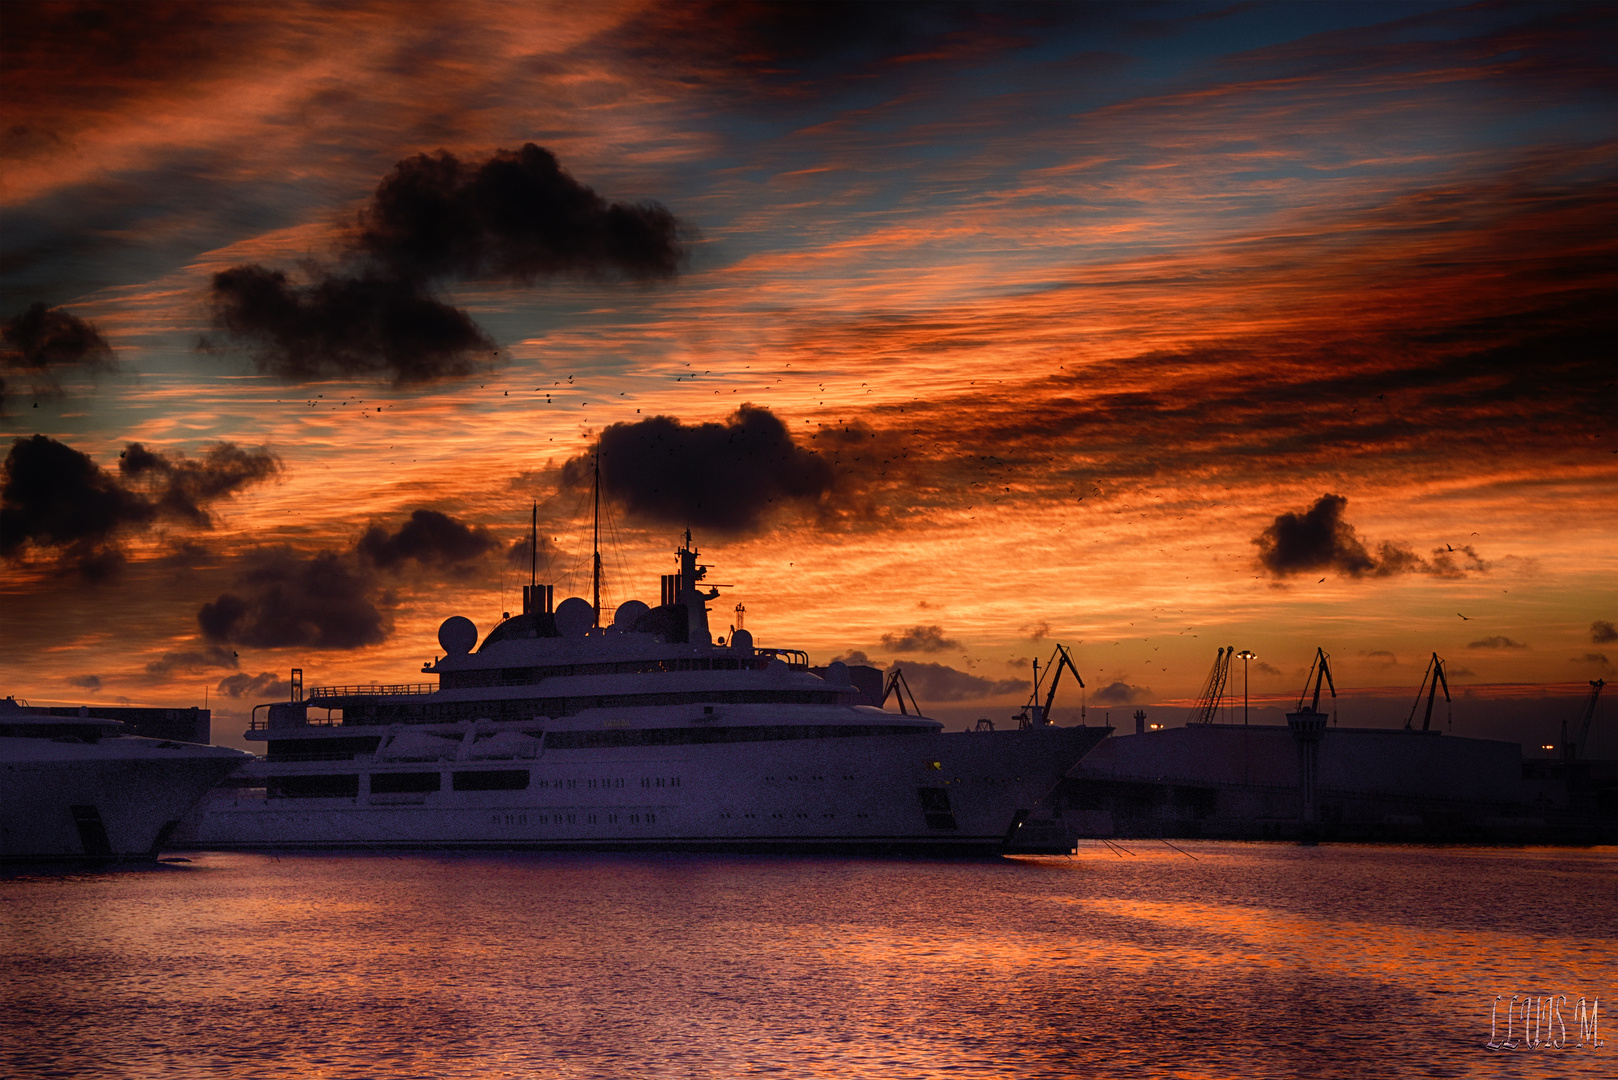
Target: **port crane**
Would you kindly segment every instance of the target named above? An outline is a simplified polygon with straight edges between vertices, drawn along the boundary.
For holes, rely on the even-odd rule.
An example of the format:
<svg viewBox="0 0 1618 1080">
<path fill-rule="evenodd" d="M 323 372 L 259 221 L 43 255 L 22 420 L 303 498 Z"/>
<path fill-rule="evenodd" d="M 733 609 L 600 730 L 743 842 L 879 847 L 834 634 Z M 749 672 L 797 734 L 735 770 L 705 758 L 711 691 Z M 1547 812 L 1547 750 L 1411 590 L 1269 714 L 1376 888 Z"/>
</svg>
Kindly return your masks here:
<svg viewBox="0 0 1618 1080">
<path fill-rule="evenodd" d="M 878 707 L 884 709 L 890 696 L 896 699 L 902 714 L 908 715 L 904 699 L 909 696 L 910 704 L 917 716 L 923 715 L 918 704 L 899 667 L 895 666 L 889 671 L 882 699 Z"/>
<path fill-rule="evenodd" d="M 1420 706 L 1423 689 L 1427 691 L 1427 701 L 1422 731 L 1429 730 L 1437 689 L 1441 685 L 1445 694 L 1446 704 L 1452 701 L 1444 671 L 1444 661 L 1434 652 L 1431 658 L 1429 667 L 1418 690 L 1411 712 L 1404 726 L 1404 730 L 1412 730 L 1416 709 Z"/>
<path fill-rule="evenodd" d="M 1082 690 L 1085 685 L 1065 645 L 1057 644 L 1046 669 L 1048 675 L 1055 671 L 1043 706 L 1037 704 L 1041 681 L 1037 659 L 1034 663 L 1034 688 L 1029 702 L 1016 717 L 1020 729 L 1051 724 L 1050 712 L 1064 668 L 1072 673 Z"/>
<path fill-rule="evenodd" d="M 1590 681 L 1591 691 L 1583 707 L 1580 718 L 1577 722 L 1576 737 L 1569 741 L 1567 720 L 1563 719 L 1562 738 L 1562 759 L 1564 763 L 1571 763 L 1577 760 L 1580 753 L 1584 748 L 1592 723 L 1601 691 L 1605 684 L 1604 679 Z"/>
<path fill-rule="evenodd" d="M 1321 647 L 1317 647 L 1317 653 L 1308 675 L 1294 715 L 1306 714 L 1319 715 L 1318 705 L 1320 700 L 1321 684 L 1323 679 L 1333 698 L 1337 697 L 1329 668 L 1329 656 Z M 1303 701 L 1309 694 L 1309 685 L 1312 680 L 1314 684 L 1312 703 L 1306 710 Z"/>
<path fill-rule="evenodd" d="M 1234 646 L 1219 648 L 1213 667 L 1188 720 L 1187 724 L 1212 723 L 1216 717 L 1218 709 L 1223 696 L 1229 673 L 1230 663 L 1235 654 Z"/>
</svg>

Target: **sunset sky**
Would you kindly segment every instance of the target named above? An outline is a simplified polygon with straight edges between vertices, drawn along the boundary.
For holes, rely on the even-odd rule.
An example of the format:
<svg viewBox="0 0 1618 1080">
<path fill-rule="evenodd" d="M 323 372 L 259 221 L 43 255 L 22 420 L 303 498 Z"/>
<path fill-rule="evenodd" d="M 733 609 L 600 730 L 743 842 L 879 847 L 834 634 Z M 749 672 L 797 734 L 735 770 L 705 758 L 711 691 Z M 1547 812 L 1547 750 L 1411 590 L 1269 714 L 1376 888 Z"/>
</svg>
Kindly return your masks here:
<svg viewBox="0 0 1618 1080">
<path fill-rule="evenodd" d="M 216 740 L 236 744 L 249 707 L 284 694 L 290 667 L 314 685 L 417 681 L 444 617 L 465 614 L 485 633 L 522 602 L 531 505 L 540 504 L 539 580 L 589 596 L 589 450 L 604 446 L 606 604 L 652 599 L 688 524 L 723 590 L 711 620 L 726 634 L 738 603 L 759 643 L 903 666 L 924 706 L 952 724 L 1010 714 L 1058 641 L 1074 651 L 1088 717 L 1181 719 L 1224 645 L 1252 649 L 1251 699 L 1271 723 L 1296 700 L 1317 645 L 1330 653 L 1342 724 L 1403 724 L 1433 651 L 1447 661 L 1456 734 L 1539 739 L 1618 665 L 1618 7 L 1592 4 L 118 4 L 11 4 L 0 11 L 1 378 L 0 629 L 9 659 L 1 692 L 34 702 L 212 706 Z M 1082 699 L 1064 687 L 1057 719 L 1077 721 Z"/>
</svg>

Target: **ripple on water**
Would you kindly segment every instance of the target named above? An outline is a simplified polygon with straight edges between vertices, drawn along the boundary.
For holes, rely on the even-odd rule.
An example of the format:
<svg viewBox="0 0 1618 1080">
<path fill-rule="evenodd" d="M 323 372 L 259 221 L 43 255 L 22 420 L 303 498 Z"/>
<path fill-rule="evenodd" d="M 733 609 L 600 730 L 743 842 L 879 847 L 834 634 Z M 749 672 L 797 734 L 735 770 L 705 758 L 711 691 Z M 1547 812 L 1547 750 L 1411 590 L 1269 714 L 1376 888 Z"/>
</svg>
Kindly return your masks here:
<svg viewBox="0 0 1618 1080">
<path fill-rule="evenodd" d="M 1525 992 L 1614 997 L 1618 959 L 1614 851 L 1387 848 L 1203 843 L 1118 857 L 1103 847 L 1071 858 L 952 863 L 830 859 L 573 856 L 437 858 L 198 856 L 188 865 L 99 873 L 15 874 L 0 882 L 5 935 L 0 990 L 9 1007 L 2 1063 L 7 1075 L 97 1077 L 802 1077 L 1349 1076 L 1613 1075 L 1612 1049 L 1506 1054 L 1486 1050 L 1492 995 Z"/>
</svg>

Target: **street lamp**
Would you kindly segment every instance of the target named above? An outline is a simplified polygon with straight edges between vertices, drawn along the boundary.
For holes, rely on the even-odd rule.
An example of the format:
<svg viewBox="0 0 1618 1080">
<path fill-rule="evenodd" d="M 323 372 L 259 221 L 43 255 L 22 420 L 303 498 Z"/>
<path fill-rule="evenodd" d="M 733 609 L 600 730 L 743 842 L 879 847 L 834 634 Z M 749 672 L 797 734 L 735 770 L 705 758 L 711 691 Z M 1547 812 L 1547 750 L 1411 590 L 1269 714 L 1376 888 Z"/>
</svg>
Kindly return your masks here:
<svg viewBox="0 0 1618 1080">
<path fill-rule="evenodd" d="M 1258 657 L 1250 650 L 1244 649 L 1236 655 L 1244 661 L 1244 726 L 1248 724 L 1248 662 Z"/>
</svg>

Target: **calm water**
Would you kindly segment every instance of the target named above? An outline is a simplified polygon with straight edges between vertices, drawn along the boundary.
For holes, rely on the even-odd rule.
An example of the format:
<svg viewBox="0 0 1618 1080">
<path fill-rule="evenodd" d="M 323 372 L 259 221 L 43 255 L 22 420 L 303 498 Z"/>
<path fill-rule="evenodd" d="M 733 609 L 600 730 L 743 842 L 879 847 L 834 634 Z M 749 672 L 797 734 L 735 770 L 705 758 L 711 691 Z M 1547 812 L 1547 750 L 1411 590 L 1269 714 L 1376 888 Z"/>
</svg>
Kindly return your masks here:
<svg viewBox="0 0 1618 1080">
<path fill-rule="evenodd" d="M 1618 1019 L 1604 1014 L 1605 1047 L 1506 1053 L 1486 1050 L 1494 994 L 1564 993 L 1618 1012 L 1618 852 L 1181 843 L 1193 857 L 1138 840 L 1122 856 L 1098 845 L 1070 858 L 937 862 L 675 856 L 376 857 L 196 855 L 190 863 L 103 872 L 12 873 L 0 882 L 0 1070 L 11 1076 L 134 1077 L 273 1076 L 324 1077 L 1111 1077 L 1612 1076 L 1618 1073 Z"/>
</svg>

